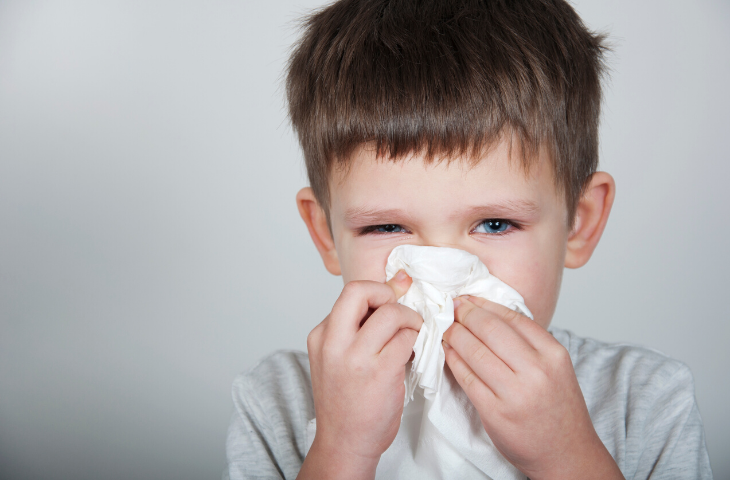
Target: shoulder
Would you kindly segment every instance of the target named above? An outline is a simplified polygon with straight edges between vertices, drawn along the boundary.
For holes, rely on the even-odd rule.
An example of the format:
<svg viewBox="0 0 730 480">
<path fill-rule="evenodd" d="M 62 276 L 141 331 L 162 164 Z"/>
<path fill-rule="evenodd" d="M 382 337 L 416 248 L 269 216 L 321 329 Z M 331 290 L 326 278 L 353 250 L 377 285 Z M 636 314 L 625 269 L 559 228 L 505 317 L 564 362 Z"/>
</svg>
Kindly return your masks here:
<svg viewBox="0 0 730 480">
<path fill-rule="evenodd" d="M 295 478 L 304 458 L 306 441 L 306 428 L 308 421 L 314 417 L 314 407 L 311 388 L 311 381 L 308 358 L 305 353 L 294 351 L 277 351 L 267 356 L 235 378 L 232 388 L 234 411 L 228 433 L 226 445 L 229 475 L 231 479 L 256 478 L 282 478 Z"/>
<path fill-rule="evenodd" d="M 687 365 L 656 350 L 628 343 L 608 343 L 589 338 L 580 337 L 569 331 L 551 327 L 550 332 L 569 352 L 581 386 L 600 390 L 609 389 L 614 392 L 618 389 L 628 394 L 641 390 L 663 390 L 674 386 L 681 387 L 694 396 L 694 385 L 691 372 Z"/>
<path fill-rule="evenodd" d="M 616 460 L 626 478 L 711 478 L 704 436 L 704 430 L 695 399 L 693 377 L 687 365 L 656 350 L 626 343 L 608 343 L 578 336 L 566 330 L 551 327 L 550 332 L 568 350 L 596 432 Z"/>
<path fill-rule="evenodd" d="M 310 368 L 307 354 L 303 352 L 290 350 L 279 350 L 265 357 L 249 369 L 239 374 L 233 382 L 232 391 L 234 403 L 238 405 L 242 400 L 246 399 L 248 403 L 254 402 L 266 408 L 271 408 L 275 405 L 289 404 L 293 403 L 302 406 L 311 398 L 311 383 Z"/>
<path fill-rule="evenodd" d="M 280 350 L 272 353 L 263 358 L 247 370 L 239 374 L 233 382 L 234 387 L 248 388 L 253 387 L 264 387 L 292 383 L 311 382 L 309 361 L 306 353 L 293 350 Z"/>
</svg>

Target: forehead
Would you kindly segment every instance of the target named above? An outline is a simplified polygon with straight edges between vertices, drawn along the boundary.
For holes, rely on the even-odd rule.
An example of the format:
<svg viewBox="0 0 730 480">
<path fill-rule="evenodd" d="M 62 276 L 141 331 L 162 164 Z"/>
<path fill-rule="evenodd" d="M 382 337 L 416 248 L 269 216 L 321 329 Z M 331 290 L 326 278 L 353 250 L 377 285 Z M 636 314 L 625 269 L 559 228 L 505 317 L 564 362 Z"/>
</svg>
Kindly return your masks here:
<svg viewBox="0 0 730 480">
<path fill-rule="evenodd" d="M 520 155 L 503 141 L 482 154 L 475 163 L 466 157 L 458 157 L 437 159 L 430 163 L 421 155 L 413 154 L 395 161 L 377 157 L 373 148 L 360 148 L 354 152 L 347 169 L 334 171 L 330 185 L 331 211 L 334 216 L 346 221 L 356 217 L 367 219 L 369 213 L 391 210 L 418 212 L 447 218 L 473 211 L 485 206 L 497 206 L 507 214 L 511 210 L 529 212 L 549 207 L 555 209 L 557 203 L 564 204 L 556 189 L 550 160 L 545 151 L 540 151 L 537 158 L 531 159 L 530 168 L 525 168 Z M 375 221 L 375 216 L 370 214 L 370 220 Z"/>
</svg>

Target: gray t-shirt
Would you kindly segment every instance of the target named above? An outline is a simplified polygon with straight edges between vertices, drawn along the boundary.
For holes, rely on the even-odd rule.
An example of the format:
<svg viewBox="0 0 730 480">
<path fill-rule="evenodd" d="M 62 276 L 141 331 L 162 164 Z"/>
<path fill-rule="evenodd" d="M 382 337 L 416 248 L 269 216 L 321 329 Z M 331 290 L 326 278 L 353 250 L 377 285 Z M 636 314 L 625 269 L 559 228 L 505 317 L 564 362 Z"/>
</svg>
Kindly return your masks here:
<svg viewBox="0 0 730 480">
<path fill-rule="evenodd" d="M 610 344 L 579 337 L 566 330 L 550 327 L 550 332 L 568 350 L 592 420 L 597 433 L 627 479 L 712 479 L 712 474 L 706 447 L 703 426 L 694 395 L 693 378 L 687 366 L 656 351 L 625 344 Z M 223 475 L 223 479 L 295 479 L 305 457 L 307 423 L 315 416 L 308 358 L 305 353 L 292 351 L 277 351 L 234 380 L 232 392 L 235 409 L 229 429 L 226 444 L 228 468 Z"/>
</svg>

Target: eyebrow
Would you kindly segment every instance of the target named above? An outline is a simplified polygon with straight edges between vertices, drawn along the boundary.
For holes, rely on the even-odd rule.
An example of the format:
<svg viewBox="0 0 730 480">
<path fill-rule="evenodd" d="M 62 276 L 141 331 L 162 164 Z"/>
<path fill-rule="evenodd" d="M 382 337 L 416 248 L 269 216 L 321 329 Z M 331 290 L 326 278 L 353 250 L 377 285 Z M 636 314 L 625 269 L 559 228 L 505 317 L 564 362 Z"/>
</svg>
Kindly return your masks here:
<svg viewBox="0 0 730 480">
<path fill-rule="evenodd" d="M 375 224 L 385 222 L 403 222 L 408 223 L 411 218 L 407 213 L 399 209 L 379 209 L 375 207 L 354 207 L 346 210 L 345 215 L 345 224 L 351 227 L 357 227 Z"/>
<path fill-rule="evenodd" d="M 523 217 L 534 217 L 540 214 L 540 208 L 538 204 L 533 201 L 519 199 L 515 200 L 508 200 L 486 205 L 471 206 L 463 212 L 462 216 L 477 216 L 497 218 L 507 218 L 516 216 Z"/>
<path fill-rule="evenodd" d="M 537 203 L 527 200 L 521 200 L 502 201 L 485 205 L 477 205 L 469 207 L 462 211 L 449 215 L 448 219 L 452 220 L 461 217 L 501 218 L 508 219 L 516 217 L 526 222 L 538 216 L 541 210 Z M 381 209 L 374 207 L 363 206 L 348 208 L 345 213 L 345 222 L 350 228 L 381 223 L 409 223 L 413 217 L 401 209 L 393 209 L 389 208 Z"/>
</svg>

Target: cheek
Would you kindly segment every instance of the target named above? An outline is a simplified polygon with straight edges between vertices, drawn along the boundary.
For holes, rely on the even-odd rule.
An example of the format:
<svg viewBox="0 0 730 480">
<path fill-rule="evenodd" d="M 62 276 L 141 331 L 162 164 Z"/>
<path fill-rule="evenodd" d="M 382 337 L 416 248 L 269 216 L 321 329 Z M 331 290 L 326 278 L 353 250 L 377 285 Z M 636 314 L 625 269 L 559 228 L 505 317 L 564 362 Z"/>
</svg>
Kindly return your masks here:
<svg viewBox="0 0 730 480">
<path fill-rule="evenodd" d="M 557 302 L 562 274 L 562 268 L 556 269 L 554 265 L 547 263 L 536 263 L 525 267 L 525 275 L 518 279 L 513 286 L 524 298 L 527 306 L 531 311 L 536 322 L 545 328 L 550 324 Z"/>
<path fill-rule="evenodd" d="M 487 266 L 492 274 L 513 288 L 524 297 L 526 304 L 534 316 L 536 322 L 545 328 L 549 325 L 556 306 L 562 274 L 562 263 L 554 248 L 537 242 L 531 245 L 525 245 L 504 251 L 500 251 L 498 255 L 487 255 L 482 260 Z"/>
<path fill-rule="evenodd" d="M 372 246 L 367 247 L 358 243 L 355 239 L 343 243 L 338 251 L 342 273 L 343 281 L 345 283 L 356 280 L 368 280 L 380 282 L 385 282 L 385 268 L 388 257 L 395 245 L 383 246 Z"/>
</svg>

